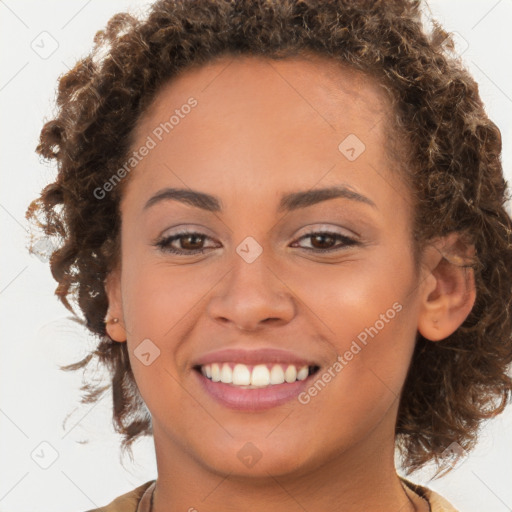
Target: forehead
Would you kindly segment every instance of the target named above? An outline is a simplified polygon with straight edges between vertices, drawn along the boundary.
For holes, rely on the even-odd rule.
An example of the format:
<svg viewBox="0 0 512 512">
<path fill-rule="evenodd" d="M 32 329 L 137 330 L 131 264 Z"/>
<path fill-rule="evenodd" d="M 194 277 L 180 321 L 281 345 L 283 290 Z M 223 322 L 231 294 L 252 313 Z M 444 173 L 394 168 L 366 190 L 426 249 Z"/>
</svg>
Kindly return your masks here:
<svg viewBox="0 0 512 512">
<path fill-rule="evenodd" d="M 326 186 L 344 182 L 378 191 L 382 179 L 375 176 L 375 172 L 382 173 L 387 161 L 386 117 L 390 115 L 390 106 L 384 89 L 373 79 L 331 59 L 311 54 L 276 60 L 253 56 L 243 57 L 223 56 L 210 63 L 189 67 L 164 85 L 139 121 L 135 134 L 134 148 L 142 147 L 149 136 L 155 139 L 154 147 L 132 173 L 126 193 L 131 189 L 141 198 L 150 194 L 158 187 L 175 185 L 198 189 L 209 189 L 235 197 L 245 188 L 257 199 L 267 197 L 270 190 L 280 188 L 310 188 L 319 180 Z M 356 162 L 349 162 L 339 148 L 341 142 L 354 136 L 365 146 L 364 153 Z M 196 103 L 195 108 L 185 108 L 192 97 Z M 170 127 L 171 116 L 175 120 Z M 378 166 L 373 171 L 369 166 Z"/>
<path fill-rule="evenodd" d="M 196 64 L 184 69 L 163 86 L 140 120 L 138 128 L 143 132 L 151 127 L 146 124 L 154 117 L 165 116 L 173 102 L 178 108 L 185 97 L 194 94 L 210 101 L 203 101 L 201 111 L 206 115 L 208 107 L 212 108 L 214 102 L 218 104 L 228 102 L 239 107 L 243 105 L 249 114 L 251 106 L 258 108 L 263 105 L 273 104 L 290 112 L 302 108 L 305 113 L 318 116 L 334 129 L 343 129 L 343 120 L 351 116 L 369 122 L 374 126 L 376 121 L 392 111 L 385 90 L 377 80 L 334 59 L 309 52 L 305 52 L 298 56 L 275 60 L 258 56 L 221 56 L 205 64 Z M 246 121 L 256 121 L 258 116 L 251 116 Z"/>
</svg>

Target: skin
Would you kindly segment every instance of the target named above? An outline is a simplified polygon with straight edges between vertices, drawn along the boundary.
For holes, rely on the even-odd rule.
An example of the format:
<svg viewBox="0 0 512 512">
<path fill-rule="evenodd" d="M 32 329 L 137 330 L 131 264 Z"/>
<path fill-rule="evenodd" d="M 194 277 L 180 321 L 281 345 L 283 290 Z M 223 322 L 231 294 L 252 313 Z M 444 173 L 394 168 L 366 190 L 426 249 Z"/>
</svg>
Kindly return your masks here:
<svg viewBox="0 0 512 512">
<path fill-rule="evenodd" d="M 394 463 L 394 432 L 400 393 L 409 367 L 417 332 L 435 342 L 453 333 L 469 314 L 475 299 L 473 271 L 451 265 L 441 256 L 457 243 L 455 234 L 435 241 L 423 252 L 420 268 L 415 268 L 412 256 L 410 196 L 386 150 L 388 139 L 385 120 L 392 115 L 384 90 L 370 78 L 323 58 L 305 55 L 276 62 L 257 57 L 223 57 L 207 65 L 188 70 L 159 91 L 154 102 L 138 123 L 133 148 L 140 148 L 154 129 L 193 96 L 199 104 L 141 160 L 125 185 L 121 205 L 122 226 L 121 265 L 106 279 L 110 316 L 120 318 L 119 324 L 108 323 L 108 334 L 117 342 L 127 342 L 136 382 L 152 416 L 158 471 L 154 510 L 253 511 L 341 510 L 345 512 L 429 510 L 426 502 L 405 491 L 396 474 Z M 203 393 L 191 364 L 198 356 L 218 349 L 278 347 L 319 362 L 320 374 L 348 350 L 358 334 L 378 320 L 396 302 L 403 308 L 306 406 L 295 400 L 269 410 L 256 412 L 230 410 Z M 334 198 L 287 213 L 276 211 L 281 194 L 342 184 L 371 200 L 374 206 L 346 198 Z M 214 214 L 174 200 L 161 201 L 144 210 L 146 201 L 165 187 L 189 188 L 219 197 L 223 210 Z M 207 236 L 201 243 L 184 237 L 172 245 L 185 251 L 204 246 L 204 254 L 178 256 L 155 247 L 154 242 L 185 227 Z M 355 161 L 349 161 L 337 147 L 350 134 L 355 134 L 367 147 Z M 249 265 L 235 250 L 250 235 L 263 247 L 263 253 Z M 133 352 L 146 337 L 160 349 L 160 356 L 146 367 Z M 261 460 L 247 468 L 236 455 L 249 440 L 259 449 Z M 350 247 L 338 239 L 301 238 L 310 231 L 318 232 L 327 229 L 361 242 Z M 320 248 L 340 247 L 338 251 L 322 254 Z"/>
</svg>

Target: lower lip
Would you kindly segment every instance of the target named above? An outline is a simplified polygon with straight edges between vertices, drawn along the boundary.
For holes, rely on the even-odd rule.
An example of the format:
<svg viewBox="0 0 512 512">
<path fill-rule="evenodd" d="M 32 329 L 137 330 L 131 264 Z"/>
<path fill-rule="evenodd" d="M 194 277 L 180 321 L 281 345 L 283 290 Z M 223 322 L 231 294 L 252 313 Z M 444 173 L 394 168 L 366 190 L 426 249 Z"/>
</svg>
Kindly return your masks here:
<svg viewBox="0 0 512 512">
<path fill-rule="evenodd" d="M 249 411 L 257 411 L 269 409 L 283 404 L 295 398 L 310 384 L 310 380 L 315 374 L 309 375 L 305 380 L 288 383 L 279 384 L 257 389 L 246 389 L 220 382 L 214 382 L 203 375 L 199 371 L 194 371 L 198 378 L 204 390 L 219 403 L 229 408 L 238 410 Z"/>
</svg>

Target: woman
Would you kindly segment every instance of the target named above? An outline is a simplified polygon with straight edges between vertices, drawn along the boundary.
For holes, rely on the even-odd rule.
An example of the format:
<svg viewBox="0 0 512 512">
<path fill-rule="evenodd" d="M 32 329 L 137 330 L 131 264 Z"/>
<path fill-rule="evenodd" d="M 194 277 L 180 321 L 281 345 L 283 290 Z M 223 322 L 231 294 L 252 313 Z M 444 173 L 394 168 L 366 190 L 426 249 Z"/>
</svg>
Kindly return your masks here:
<svg viewBox="0 0 512 512">
<path fill-rule="evenodd" d="M 47 236 L 60 235 L 63 243 L 50 260 L 60 299 L 71 309 L 67 296 L 74 295 L 89 329 L 100 338 L 96 351 L 67 369 L 80 369 L 97 357 L 111 372 L 116 427 L 124 436 L 125 450 L 141 435 L 153 435 L 159 476 L 100 510 L 134 512 L 259 510 L 428 511 L 455 510 L 444 498 L 397 475 L 393 459 L 397 448 L 409 473 L 431 461 L 440 463 L 473 447 L 479 422 L 502 412 L 510 396 L 512 264 L 511 220 L 503 206 L 507 191 L 500 162 L 501 132 L 486 116 L 474 81 L 448 53 L 450 38 L 439 28 L 424 34 L 417 1 L 256 1 L 164 0 L 155 3 L 144 21 L 119 13 L 97 37 L 95 49 L 59 81 L 58 115 L 43 127 L 38 153 L 59 163 L 59 174 L 29 209 Z"/>
</svg>

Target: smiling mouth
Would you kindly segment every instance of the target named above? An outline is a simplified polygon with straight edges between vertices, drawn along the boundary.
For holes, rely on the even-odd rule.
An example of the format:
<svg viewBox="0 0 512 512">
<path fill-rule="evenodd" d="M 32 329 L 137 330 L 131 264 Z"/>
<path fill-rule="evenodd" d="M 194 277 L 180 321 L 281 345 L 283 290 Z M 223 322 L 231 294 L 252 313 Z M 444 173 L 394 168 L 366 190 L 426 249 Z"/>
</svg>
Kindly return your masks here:
<svg viewBox="0 0 512 512">
<path fill-rule="evenodd" d="M 194 366 L 194 369 L 212 382 L 218 382 L 242 389 L 260 389 L 288 383 L 292 384 L 298 381 L 302 381 L 314 374 L 319 370 L 319 366 L 298 366 L 293 364 L 271 363 L 252 365 L 248 365 L 240 363 L 214 363 Z"/>
</svg>

